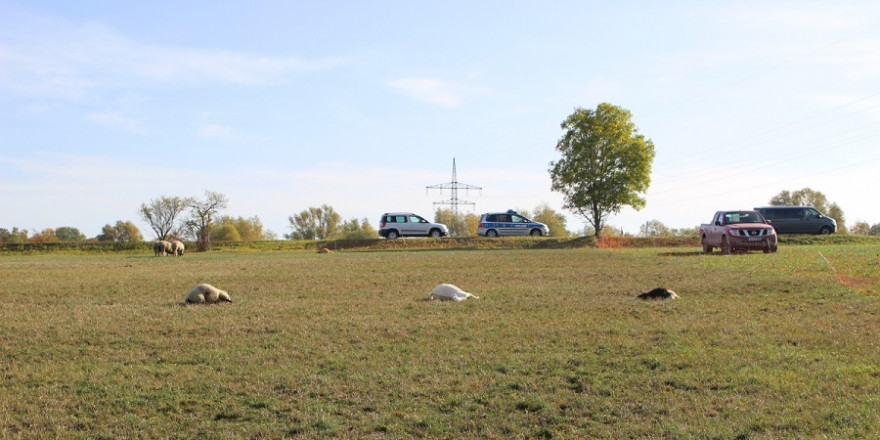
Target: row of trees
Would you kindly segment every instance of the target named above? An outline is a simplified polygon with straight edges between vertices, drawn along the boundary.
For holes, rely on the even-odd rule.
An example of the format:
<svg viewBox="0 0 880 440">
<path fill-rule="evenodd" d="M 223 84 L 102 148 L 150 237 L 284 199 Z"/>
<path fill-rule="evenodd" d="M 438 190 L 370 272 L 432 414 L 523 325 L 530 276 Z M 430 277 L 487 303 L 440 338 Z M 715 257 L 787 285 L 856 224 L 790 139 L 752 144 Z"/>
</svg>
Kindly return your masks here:
<svg viewBox="0 0 880 440">
<path fill-rule="evenodd" d="M 0 243 L 43 243 L 66 242 L 84 242 L 88 241 L 107 242 L 118 242 L 122 243 L 143 241 L 143 237 L 137 227 L 131 222 L 118 221 L 115 226 L 105 225 L 99 235 L 93 238 L 89 239 L 75 227 L 69 227 L 47 228 L 32 235 L 26 230 L 15 227 L 10 230 L 0 227 Z"/>
<path fill-rule="evenodd" d="M 163 240 L 174 238 L 196 242 L 197 250 L 204 251 L 210 249 L 212 242 L 217 240 L 230 241 L 254 241 L 275 238 L 263 232 L 263 226 L 258 217 L 249 218 L 220 216 L 220 211 L 227 207 L 228 199 L 224 194 L 207 190 L 203 199 L 191 197 L 170 197 L 162 196 L 140 206 L 138 213 L 154 232 L 156 239 Z"/>
<path fill-rule="evenodd" d="M 331 206 L 323 205 L 319 207 L 310 207 L 295 215 L 289 217 L 291 233 L 284 236 L 288 239 L 304 239 L 308 240 L 335 239 L 361 239 L 378 238 L 378 233 L 372 226 L 367 218 L 343 221 L 341 217 Z M 449 229 L 450 237 L 467 237 L 476 235 L 479 219 L 478 215 L 471 213 L 456 213 L 450 209 L 439 209 L 435 211 L 434 221 L 445 224 Z M 551 236 L 560 237 L 567 237 L 569 233 L 566 229 L 566 219 L 547 205 L 540 205 L 531 213 L 527 210 L 517 210 L 523 215 L 533 220 L 547 224 L 551 232 Z"/>
</svg>

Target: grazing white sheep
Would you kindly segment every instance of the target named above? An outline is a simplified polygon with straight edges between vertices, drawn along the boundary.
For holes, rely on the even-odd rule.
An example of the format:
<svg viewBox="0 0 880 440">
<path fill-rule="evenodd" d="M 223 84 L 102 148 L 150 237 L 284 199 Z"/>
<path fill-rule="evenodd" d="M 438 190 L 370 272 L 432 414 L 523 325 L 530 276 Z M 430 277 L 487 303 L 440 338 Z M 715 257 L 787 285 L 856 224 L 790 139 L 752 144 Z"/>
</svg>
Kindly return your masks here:
<svg viewBox="0 0 880 440">
<path fill-rule="evenodd" d="M 644 300 L 669 299 L 678 299 L 679 297 L 675 292 L 664 287 L 658 287 L 648 292 L 642 293 L 635 298 Z"/>
<path fill-rule="evenodd" d="M 478 297 L 462 290 L 457 286 L 450 284 L 440 284 L 429 294 L 429 299 L 451 300 L 456 301 L 462 301 L 469 298 L 473 298 L 480 299 Z"/>
<path fill-rule="evenodd" d="M 171 246 L 171 254 L 174 256 L 182 256 L 184 253 L 185 248 L 184 243 L 178 240 L 170 240 Z"/>
<path fill-rule="evenodd" d="M 172 246 L 171 242 L 162 240 L 154 241 L 153 248 L 155 256 L 166 256 L 172 252 Z"/>
<path fill-rule="evenodd" d="M 204 303 L 211 304 L 222 302 L 233 302 L 226 291 L 220 290 L 213 286 L 212 285 L 203 283 L 198 285 L 188 292 L 185 301 L 186 304 L 191 304 L 195 303 L 200 304 Z"/>
</svg>

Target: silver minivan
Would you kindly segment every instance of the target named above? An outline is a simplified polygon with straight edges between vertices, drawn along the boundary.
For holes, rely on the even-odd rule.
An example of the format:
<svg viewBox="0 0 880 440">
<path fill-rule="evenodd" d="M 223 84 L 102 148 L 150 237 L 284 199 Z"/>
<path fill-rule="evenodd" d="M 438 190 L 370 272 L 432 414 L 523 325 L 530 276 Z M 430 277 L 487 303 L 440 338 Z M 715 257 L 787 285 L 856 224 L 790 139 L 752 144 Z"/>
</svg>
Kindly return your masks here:
<svg viewBox="0 0 880 440">
<path fill-rule="evenodd" d="M 770 206 L 754 208 L 756 211 L 760 212 L 779 234 L 820 234 L 825 235 L 834 233 L 837 229 L 837 225 L 835 220 L 821 213 L 813 207 L 805 206 Z"/>
<path fill-rule="evenodd" d="M 446 225 L 438 223 L 433 223 L 420 216 L 413 213 L 405 212 L 383 213 L 380 219 L 380 228 L 378 232 L 380 236 L 390 239 L 395 239 L 399 237 L 409 236 L 440 237 L 448 235 L 448 229 Z"/>
</svg>

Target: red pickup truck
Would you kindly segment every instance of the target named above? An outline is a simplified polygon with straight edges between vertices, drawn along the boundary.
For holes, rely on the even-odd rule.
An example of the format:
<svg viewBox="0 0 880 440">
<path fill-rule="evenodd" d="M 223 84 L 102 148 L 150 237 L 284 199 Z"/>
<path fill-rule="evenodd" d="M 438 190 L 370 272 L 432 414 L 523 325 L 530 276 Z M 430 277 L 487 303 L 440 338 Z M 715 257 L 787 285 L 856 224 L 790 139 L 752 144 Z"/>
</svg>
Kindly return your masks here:
<svg viewBox="0 0 880 440">
<path fill-rule="evenodd" d="M 761 250 L 766 253 L 777 252 L 777 235 L 774 229 L 758 211 L 717 211 L 714 216 L 711 223 L 700 225 L 701 244 L 705 253 L 712 253 L 714 247 L 719 247 L 725 255 L 735 250 Z"/>
</svg>

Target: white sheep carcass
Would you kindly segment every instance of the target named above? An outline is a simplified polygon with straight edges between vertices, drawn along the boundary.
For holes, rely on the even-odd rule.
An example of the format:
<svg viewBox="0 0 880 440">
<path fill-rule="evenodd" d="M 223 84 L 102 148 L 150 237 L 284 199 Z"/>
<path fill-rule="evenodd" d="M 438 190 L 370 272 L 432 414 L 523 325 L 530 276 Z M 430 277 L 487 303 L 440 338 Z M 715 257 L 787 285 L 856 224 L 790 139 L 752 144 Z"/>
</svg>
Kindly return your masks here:
<svg viewBox="0 0 880 440">
<path fill-rule="evenodd" d="M 220 302 L 233 302 L 227 292 L 219 289 L 209 284 L 202 283 L 190 290 L 186 296 L 185 303 L 188 304 L 212 304 Z"/>
<path fill-rule="evenodd" d="M 473 298 L 480 299 L 478 297 L 462 290 L 457 286 L 450 284 L 440 284 L 429 294 L 429 299 L 449 300 L 458 301 L 462 301 L 469 298 Z"/>
</svg>

